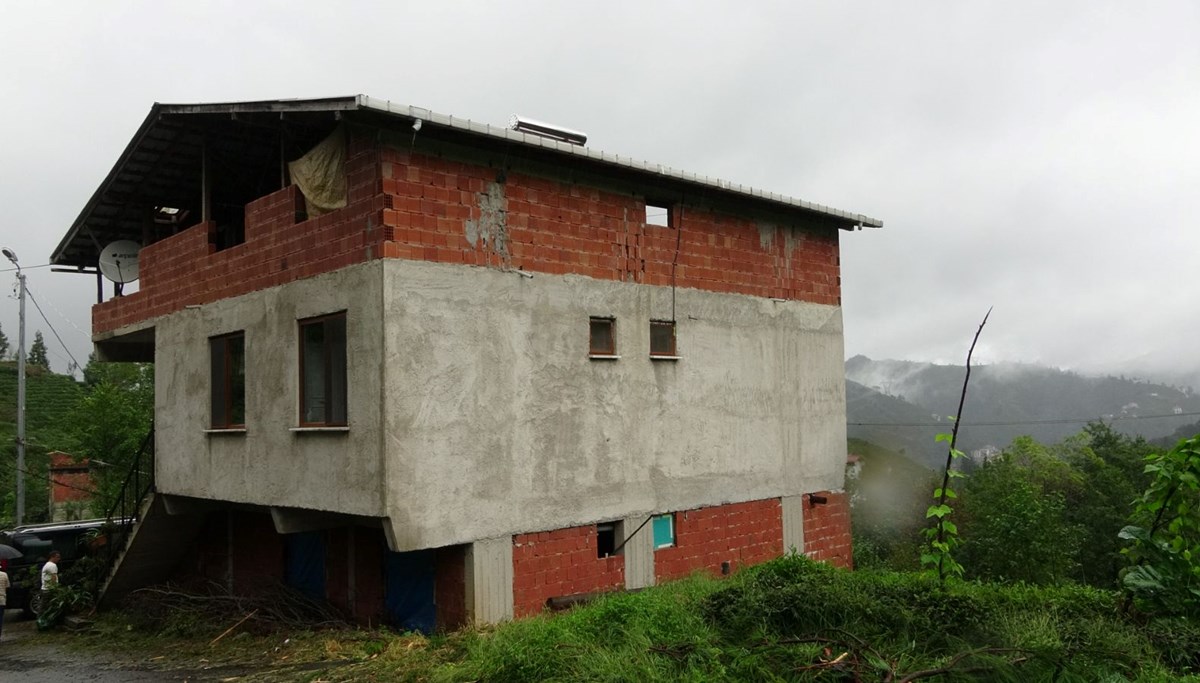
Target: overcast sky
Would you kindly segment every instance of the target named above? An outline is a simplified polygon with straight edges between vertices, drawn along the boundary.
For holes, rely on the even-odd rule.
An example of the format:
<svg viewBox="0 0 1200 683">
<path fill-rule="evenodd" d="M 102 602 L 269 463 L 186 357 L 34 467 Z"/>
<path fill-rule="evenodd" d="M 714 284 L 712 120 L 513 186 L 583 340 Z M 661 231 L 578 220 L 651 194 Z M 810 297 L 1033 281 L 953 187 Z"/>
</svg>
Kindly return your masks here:
<svg viewBox="0 0 1200 683">
<path fill-rule="evenodd" d="M 1196 369 L 1200 316 L 1196 257 L 1200 250 L 1200 6 L 1193 2 L 676 2 L 366 3 L 344 2 L 0 2 L 0 242 L 16 250 L 25 267 L 42 265 L 155 102 L 199 102 L 365 94 L 488 123 L 505 124 L 513 112 L 587 131 L 592 146 L 881 218 L 886 227 L 841 235 L 847 355 L 960 362 L 975 326 L 990 305 L 996 308 L 981 345 L 984 361 L 1029 361 L 1085 370 Z M 75 357 L 86 360 L 94 279 L 30 267 L 29 286 Z M 56 370 L 65 370 L 67 356 L 31 304 L 28 328 L 44 330 Z M 18 302 L 0 299 L 0 323 L 15 347 Z M 0 273 L 5 296 L 13 274 Z"/>
</svg>

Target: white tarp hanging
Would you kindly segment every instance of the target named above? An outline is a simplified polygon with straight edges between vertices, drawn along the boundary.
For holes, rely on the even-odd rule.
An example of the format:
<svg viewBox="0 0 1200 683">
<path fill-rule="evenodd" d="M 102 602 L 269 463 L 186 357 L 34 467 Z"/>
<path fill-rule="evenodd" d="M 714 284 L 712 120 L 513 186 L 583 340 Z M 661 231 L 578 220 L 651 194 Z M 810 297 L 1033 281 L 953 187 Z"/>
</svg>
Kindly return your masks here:
<svg viewBox="0 0 1200 683">
<path fill-rule="evenodd" d="M 347 206 L 347 184 L 345 170 L 346 144 L 344 129 L 340 126 L 326 138 L 311 149 L 297 160 L 288 162 L 288 170 L 293 183 L 296 184 L 305 198 L 308 217 L 314 217 Z"/>
</svg>

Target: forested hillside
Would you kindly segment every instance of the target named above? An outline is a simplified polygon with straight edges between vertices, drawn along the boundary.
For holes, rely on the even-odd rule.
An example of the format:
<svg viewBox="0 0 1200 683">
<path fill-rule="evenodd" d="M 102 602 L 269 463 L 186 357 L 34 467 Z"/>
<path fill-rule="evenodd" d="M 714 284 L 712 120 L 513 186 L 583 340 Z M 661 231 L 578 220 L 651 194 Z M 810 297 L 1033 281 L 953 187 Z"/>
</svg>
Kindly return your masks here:
<svg viewBox="0 0 1200 683">
<path fill-rule="evenodd" d="M 1067 371 L 1031 365 L 1006 363 L 973 367 L 959 443 L 967 452 L 989 446 L 1002 447 L 1024 434 L 1043 442 L 1055 442 L 1079 431 L 1090 420 L 1104 420 L 1121 433 L 1153 439 L 1172 434 L 1175 430 L 1195 422 L 1200 410 L 1200 398 L 1189 387 L 1175 387 L 1122 377 L 1090 377 Z M 846 362 L 849 435 L 900 450 L 920 463 L 934 466 L 943 455 L 933 442 L 934 434 L 950 429 L 949 417 L 956 411 L 965 370 L 963 366 L 871 359 L 858 355 Z"/>
</svg>

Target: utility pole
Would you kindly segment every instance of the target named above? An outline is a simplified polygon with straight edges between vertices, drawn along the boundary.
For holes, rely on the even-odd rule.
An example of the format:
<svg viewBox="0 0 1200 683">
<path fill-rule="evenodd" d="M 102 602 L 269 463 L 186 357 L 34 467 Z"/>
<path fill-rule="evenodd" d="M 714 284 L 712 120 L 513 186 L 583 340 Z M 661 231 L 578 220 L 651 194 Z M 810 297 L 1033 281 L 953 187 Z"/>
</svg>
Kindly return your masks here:
<svg viewBox="0 0 1200 683">
<path fill-rule="evenodd" d="M 19 322 L 17 368 L 18 374 L 17 421 L 16 445 L 17 449 L 16 476 L 17 491 L 16 496 L 15 526 L 21 526 L 24 520 L 25 502 L 25 425 L 26 379 L 25 320 L 26 278 L 21 270 L 17 256 L 13 250 L 4 247 L 2 254 L 11 261 L 17 269 L 19 292 Z"/>
</svg>

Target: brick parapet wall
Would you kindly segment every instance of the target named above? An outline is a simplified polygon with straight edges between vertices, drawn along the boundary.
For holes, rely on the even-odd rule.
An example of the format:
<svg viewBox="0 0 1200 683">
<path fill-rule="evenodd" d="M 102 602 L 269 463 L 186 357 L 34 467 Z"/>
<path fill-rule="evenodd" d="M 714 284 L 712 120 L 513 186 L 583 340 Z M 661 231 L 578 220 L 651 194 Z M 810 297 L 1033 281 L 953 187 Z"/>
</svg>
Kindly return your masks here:
<svg viewBox="0 0 1200 683">
<path fill-rule="evenodd" d="M 514 613 L 516 617 L 528 616 L 542 611 L 549 598 L 623 589 L 625 585 L 623 556 L 597 557 L 597 532 L 595 524 L 552 531 L 517 535 L 513 537 L 513 591 Z"/>
<path fill-rule="evenodd" d="M 381 256 L 384 235 L 381 226 L 384 198 L 380 193 L 376 150 L 359 135 L 351 137 L 347 162 L 348 206 L 323 215 L 298 222 L 303 216 L 304 199 L 296 186 L 286 187 L 247 204 L 245 211 L 245 242 L 216 252 L 209 240 L 214 224 L 201 223 L 142 248 L 139 259 L 140 276 L 139 291 L 127 296 L 115 297 L 92 307 L 93 334 L 100 334 L 180 310 L 188 305 L 208 303 L 336 270 Z"/>
<path fill-rule="evenodd" d="M 757 564 L 781 556 L 783 541 L 782 506 L 778 498 L 709 507 L 675 513 L 676 546 L 655 550 L 655 574 L 657 582 L 684 577 L 698 571 L 721 574 L 723 562 L 729 562 L 731 572 L 742 566 Z"/>
<path fill-rule="evenodd" d="M 852 544 L 849 499 L 845 492 L 818 492 L 805 496 L 804 520 L 804 553 L 812 559 L 827 562 L 832 565 L 849 569 L 853 567 Z M 813 505 L 809 502 L 814 495 L 823 497 L 828 501 L 824 504 Z"/>
</svg>

